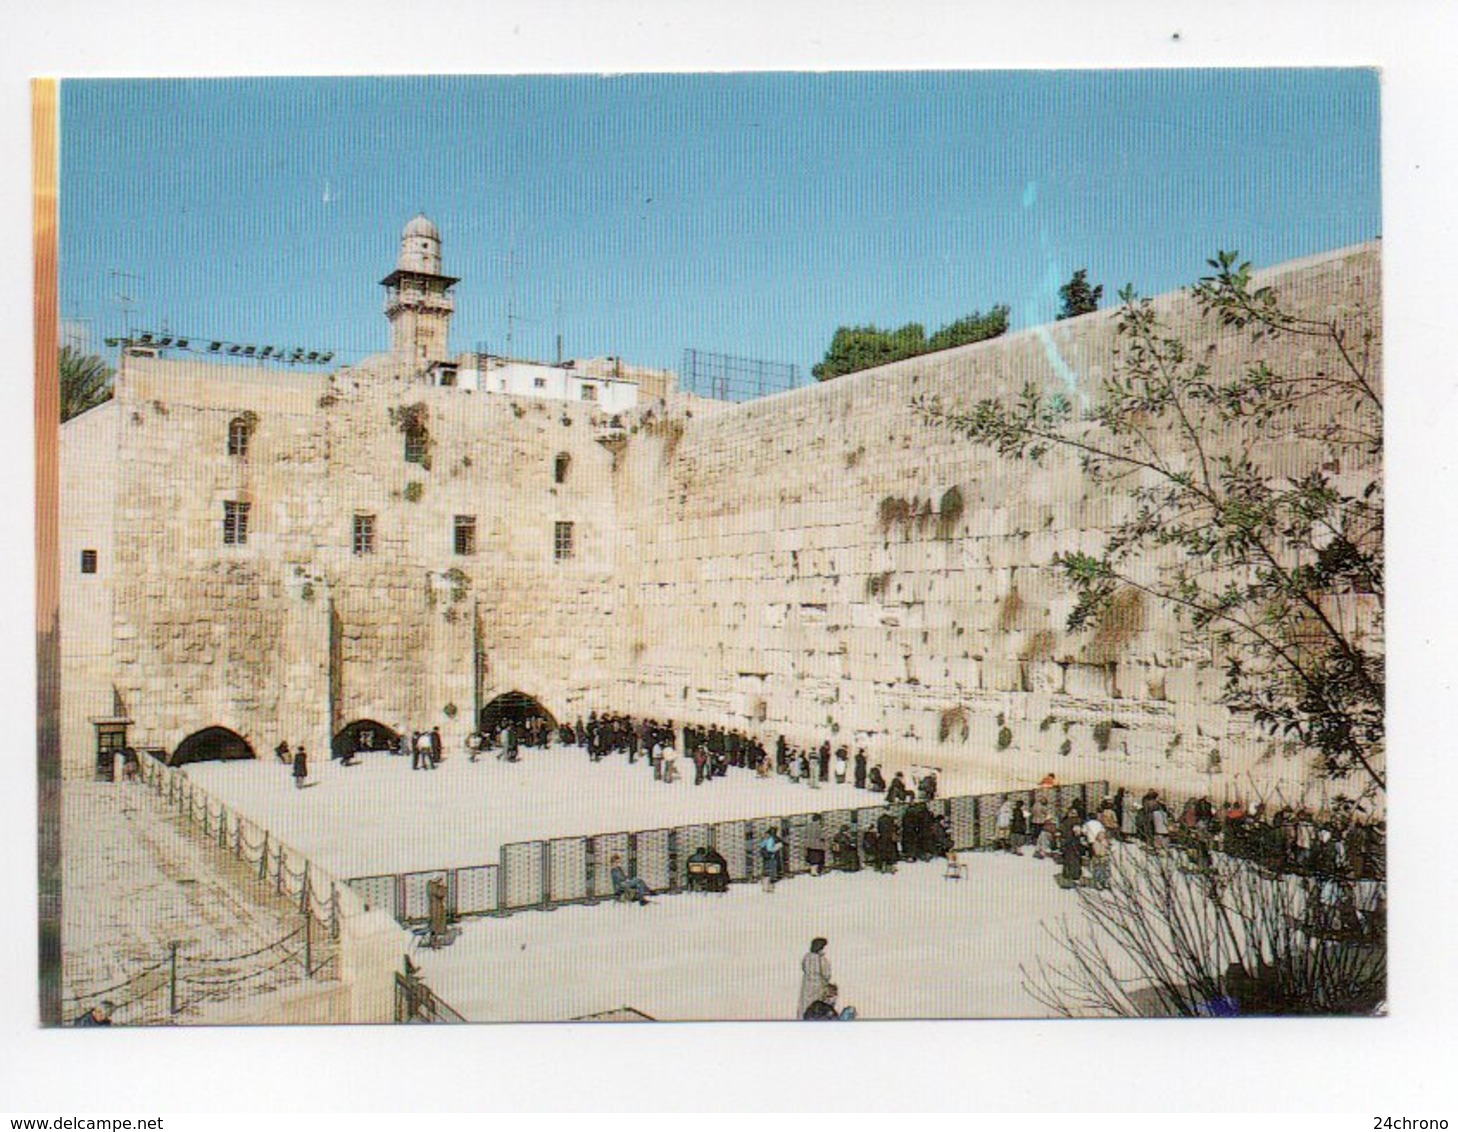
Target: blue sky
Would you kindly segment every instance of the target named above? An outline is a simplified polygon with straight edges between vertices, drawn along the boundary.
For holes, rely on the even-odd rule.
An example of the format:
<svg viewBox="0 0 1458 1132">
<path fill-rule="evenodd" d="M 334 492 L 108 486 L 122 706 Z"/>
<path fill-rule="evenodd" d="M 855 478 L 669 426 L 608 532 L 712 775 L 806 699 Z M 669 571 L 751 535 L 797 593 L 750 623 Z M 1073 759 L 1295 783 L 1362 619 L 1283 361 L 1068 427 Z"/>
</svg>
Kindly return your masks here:
<svg viewBox="0 0 1458 1132">
<path fill-rule="evenodd" d="M 929 330 L 972 311 L 1009 303 L 1016 328 L 1052 319 L 1058 285 L 1080 266 L 1112 296 L 1125 282 L 1150 295 L 1192 282 L 1216 250 L 1233 248 L 1260 265 L 1311 254 L 1380 236 L 1378 82 L 1375 71 L 1299 69 L 428 78 L 67 81 L 62 88 L 61 311 L 96 342 L 125 328 L 121 292 L 133 297 L 132 325 L 244 342 L 334 350 L 346 362 L 388 346 L 379 281 L 393 268 L 401 226 L 422 209 L 442 228 L 446 272 L 459 277 L 452 347 L 506 352 L 509 304 L 516 313 L 511 353 L 550 360 L 560 331 L 567 356 L 617 354 L 632 362 L 678 369 L 686 347 L 797 364 L 806 375 L 840 324 L 922 322 Z"/>
</svg>

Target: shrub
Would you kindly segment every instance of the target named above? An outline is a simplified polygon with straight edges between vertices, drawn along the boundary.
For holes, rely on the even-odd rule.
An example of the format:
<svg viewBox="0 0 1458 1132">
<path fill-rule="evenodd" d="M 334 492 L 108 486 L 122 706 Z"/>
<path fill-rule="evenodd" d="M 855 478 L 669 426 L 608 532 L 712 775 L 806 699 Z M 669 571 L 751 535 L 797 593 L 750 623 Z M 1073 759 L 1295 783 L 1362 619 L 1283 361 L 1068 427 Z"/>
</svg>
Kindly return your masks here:
<svg viewBox="0 0 1458 1132">
<path fill-rule="evenodd" d="M 1011 745 L 1013 740 L 1013 733 L 1008 727 L 1002 726 L 998 732 L 997 743 L 997 748 L 999 751 L 1008 749 Z"/>
<path fill-rule="evenodd" d="M 1103 753 L 1108 750 L 1112 730 L 1114 725 L 1113 721 L 1105 720 L 1093 725 L 1093 737 L 1098 750 Z"/>
<path fill-rule="evenodd" d="M 414 503 L 420 501 L 424 493 L 424 485 L 419 481 L 410 481 L 406 486 L 404 490 L 404 498 L 408 501 Z"/>
</svg>

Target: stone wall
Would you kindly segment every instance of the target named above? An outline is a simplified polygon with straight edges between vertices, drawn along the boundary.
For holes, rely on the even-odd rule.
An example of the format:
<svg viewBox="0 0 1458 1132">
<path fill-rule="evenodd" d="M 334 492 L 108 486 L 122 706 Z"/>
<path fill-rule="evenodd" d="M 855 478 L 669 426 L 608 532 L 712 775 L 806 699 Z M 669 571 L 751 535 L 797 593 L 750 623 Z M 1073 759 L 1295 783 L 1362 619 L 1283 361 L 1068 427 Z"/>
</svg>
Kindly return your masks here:
<svg viewBox="0 0 1458 1132">
<path fill-rule="evenodd" d="M 113 407 L 66 426 L 63 553 L 114 530 L 114 629 L 108 638 L 104 594 L 80 613 L 74 584 L 63 598 L 65 663 L 88 666 L 87 709 L 113 681 L 137 722 L 133 743 L 169 747 L 210 724 L 238 730 L 261 754 L 283 738 L 322 750 L 341 727 L 360 718 L 395 727 L 440 727 L 449 745 L 462 741 L 477 710 L 497 694 L 520 689 L 563 718 L 603 708 L 861 746 L 889 766 L 928 764 L 1013 783 L 1058 774 L 1191 788 L 1218 753 L 1228 781 L 1256 768 L 1270 781 L 1304 782 L 1306 770 L 1221 707 L 1218 651 L 1130 592 L 1111 628 L 1072 635 L 1064 628 L 1072 597 L 1048 567 L 1058 551 L 1097 550 L 1130 501 L 1090 484 L 1074 461 L 1053 453 L 1040 467 L 1009 461 L 916 418 L 911 400 L 920 394 L 957 406 L 1036 383 L 1086 403 L 1113 365 L 1116 313 L 1103 312 L 732 407 L 680 395 L 624 416 L 621 430 L 591 406 L 428 386 L 370 364 L 328 377 L 128 357 Z M 1373 244 L 1272 271 L 1286 303 L 1321 318 L 1366 306 L 1380 346 L 1378 251 Z M 1337 362 L 1294 336 L 1252 346 L 1246 335 L 1217 331 L 1177 294 L 1157 303 L 1171 330 L 1214 367 L 1242 367 L 1260 356 L 1313 372 Z M 222 545 L 222 502 L 251 501 L 248 545 Z M 86 766 L 73 684 L 66 685 L 68 766 Z M 1310 465 L 1306 442 L 1292 440 L 1255 455 L 1277 467 Z M 247 459 L 227 455 L 227 423 L 245 413 L 254 424 Z M 429 466 L 404 460 L 406 416 L 429 433 Z M 354 515 L 375 516 L 374 553 L 352 553 Z M 476 553 L 454 553 L 454 516 L 476 517 Z M 93 432 L 114 430 L 116 458 L 92 467 Z M 555 560 L 555 522 L 574 523 L 574 556 Z M 1324 421 L 1341 407 L 1314 403 L 1309 422 Z M 565 483 L 554 482 L 557 455 L 571 458 Z M 1352 484 L 1371 469 L 1339 469 Z M 95 637 L 84 662 L 75 640 Z"/>
<path fill-rule="evenodd" d="M 91 719 L 112 716 L 113 591 L 116 575 L 113 532 L 118 411 L 115 401 L 98 406 L 69 422 L 62 431 L 59 452 L 64 515 L 59 534 L 62 609 L 61 700 L 62 773 L 69 778 L 88 778 L 95 769 L 96 732 Z M 82 573 L 82 550 L 96 551 L 96 573 Z"/>
<path fill-rule="evenodd" d="M 190 733 L 215 724 L 238 732 L 261 754 L 282 738 L 327 751 L 330 737 L 350 721 L 369 718 L 393 727 L 441 727 L 449 743 L 463 742 L 477 708 L 492 696 L 520 686 L 560 713 L 577 707 L 599 676 L 613 546 L 609 454 L 588 407 L 493 397 L 377 378 L 293 376 L 193 363 L 130 358 L 118 383 L 116 679 L 136 723 L 133 743 L 173 748 Z M 429 435 L 427 463 L 406 463 L 402 410 L 413 409 Z M 251 503 L 247 545 L 223 543 L 223 501 Z M 252 428 L 246 458 L 227 454 L 228 424 L 246 413 Z M 458 515 L 476 518 L 476 553 L 455 554 L 454 525 Z M 558 520 L 574 523 L 574 557 L 556 561 L 552 533 Z M 354 515 L 374 516 L 373 553 L 354 554 Z M 565 483 L 555 484 L 556 456 L 572 458 Z"/>
<path fill-rule="evenodd" d="M 1130 501 L 1089 483 L 1075 460 L 1052 453 L 1040 466 L 1010 461 L 916 418 L 910 405 L 918 394 L 969 407 L 982 396 L 1013 396 L 1028 382 L 1086 400 L 1112 365 L 1117 313 L 1102 312 L 1005 338 L 907 361 L 717 412 L 654 419 L 634 435 L 617 482 L 624 543 L 617 628 L 632 664 L 615 672 L 612 700 L 644 714 L 722 721 L 788 736 L 792 743 L 846 742 L 890 766 L 928 764 L 1034 781 L 1045 772 L 1198 788 L 1217 753 L 1227 782 L 1258 766 L 1269 781 L 1305 782 L 1307 770 L 1220 705 L 1220 658 L 1211 641 L 1192 640 L 1168 614 L 1130 591 L 1120 618 L 1101 631 L 1070 634 L 1065 627 L 1073 596 L 1048 567 L 1058 551 L 1097 550 Z M 1288 303 L 1318 317 L 1368 307 L 1379 335 L 1377 250 L 1371 246 L 1286 267 L 1270 275 Z M 1157 303 L 1170 328 L 1213 367 L 1243 367 L 1261 356 L 1313 371 L 1339 362 L 1291 335 L 1252 347 L 1247 334 L 1218 331 L 1178 294 Z M 1309 468 L 1312 450 L 1295 440 L 1253 455 L 1274 467 Z M 1340 406 L 1314 405 L 1306 423 L 1325 423 Z M 1150 557 L 1142 569 L 1157 573 L 1175 560 Z M 1240 441 L 1212 437 L 1213 449 Z"/>
</svg>

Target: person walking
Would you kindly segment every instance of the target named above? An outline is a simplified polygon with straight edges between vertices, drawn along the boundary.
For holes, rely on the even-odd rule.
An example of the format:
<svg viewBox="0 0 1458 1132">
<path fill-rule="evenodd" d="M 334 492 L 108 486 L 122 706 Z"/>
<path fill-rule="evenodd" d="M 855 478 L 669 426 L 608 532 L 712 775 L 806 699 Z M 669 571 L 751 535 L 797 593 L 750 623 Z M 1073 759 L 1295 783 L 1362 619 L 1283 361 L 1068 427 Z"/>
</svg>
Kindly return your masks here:
<svg viewBox="0 0 1458 1132">
<path fill-rule="evenodd" d="M 824 871 L 827 841 L 821 819 L 817 814 L 812 820 L 805 834 L 804 845 L 805 859 L 812 876 L 821 876 Z"/>
<path fill-rule="evenodd" d="M 427 737 L 428 743 L 428 751 L 432 770 L 438 767 L 443 758 L 443 745 L 438 726 L 434 726 Z"/>
<path fill-rule="evenodd" d="M 836 784 L 845 784 L 848 766 L 848 753 L 846 747 L 842 746 L 835 752 L 834 771 Z"/>
<path fill-rule="evenodd" d="M 305 780 L 308 776 L 307 755 L 304 747 L 301 743 L 295 749 L 293 760 L 292 773 L 297 790 L 305 787 Z"/>
<path fill-rule="evenodd" d="M 808 1007 L 814 1002 L 822 998 L 831 984 L 832 973 L 830 963 L 825 951 L 828 941 L 820 936 L 811 941 L 809 950 L 801 959 L 802 980 L 795 1018 L 803 1018 Z"/>
<path fill-rule="evenodd" d="M 854 776 L 853 783 L 856 789 L 862 789 L 866 788 L 867 772 L 867 757 L 863 748 L 859 748 L 854 761 Z"/>
<path fill-rule="evenodd" d="M 771 892 L 780 875 L 782 844 L 775 829 L 770 827 L 758 845 L 761 860 L 762 878 L 762 886 L 766 892 Z"/>
</svg>

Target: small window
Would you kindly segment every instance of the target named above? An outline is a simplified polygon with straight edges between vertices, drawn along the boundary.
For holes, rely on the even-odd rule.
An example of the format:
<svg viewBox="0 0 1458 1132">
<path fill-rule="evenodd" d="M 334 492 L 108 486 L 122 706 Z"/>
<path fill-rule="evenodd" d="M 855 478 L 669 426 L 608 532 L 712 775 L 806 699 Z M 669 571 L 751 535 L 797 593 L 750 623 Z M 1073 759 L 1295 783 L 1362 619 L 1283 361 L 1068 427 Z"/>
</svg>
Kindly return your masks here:
<svg viewBox="0 0 1458 1132">
<path fill-rule="evenodd" d="M 357 514 L 353 516 L 352 543 L 352 553 L 357 556 L 374 553 L 375 515 Z"/>
<path fill-rule="evenodd" d="M 596 385 L 590 384 L 584 384 L 581 388 L 581 400 L 586 401 L 598 401 L 598 389 Z"/>
<path fill-rule="evenodd" d="M 556 484 L 561 484 L 565 483 L 571 464 L 571 458 L 569 454 L 565 453 L 559 453 L 556 457 L 554 467 L 554 480 Z"/>
<path fill-rule="evenodd" d="M 452 387 L 456 385 L 457 381 L 457 370 L 454 368 L 442 368 L 439 372 L 439 385 L 445 387 Z"/>
<path fill-rule="evenodd" d="M 81 554 L 80 569 L 82 574 L 96 574 L 98 567 L 98 554 L 96 550 L 92 549 L 82 549 Z"/>
<path fill-rule="evenodd" d="M 428 434 L 423 427 L 416 426 L 408 429 L 405 434 L 404 462 L 425 465 L 429 441 Z"/>
<path fill-rule="evenodd" d="M 223 544 L 229 546 L 244 546 L 248 540 L 248 527 L 250 504 L 245 502 L 224 501 Z"/>
<path fill-rule="evenodd" d="M 546 378 L 538 377 L 533 379 L 533 387 L 537 389 L 544 389 L 546 384 L 545 379 Z"/>
<path fill-rule="evenodd" d="M 574 550 L 574 526 L 572 522 L 559 521 L 555 523 L 554 536 L 554 559 L 558 561 L 572 558 Z"/>
<path fill-rule="evenodd" d="M 474 555 L 476 550 L 476 516 L 456 515 L 454 521 L 454 554 L 465 556 Z"/>
<path fill-rule="evenodd" d="M 231 420 L 228 427 L 227 454 L 231 457 L 246 458 L 252 429 L 248 420 L 242 416 Z"/>
</svg>

